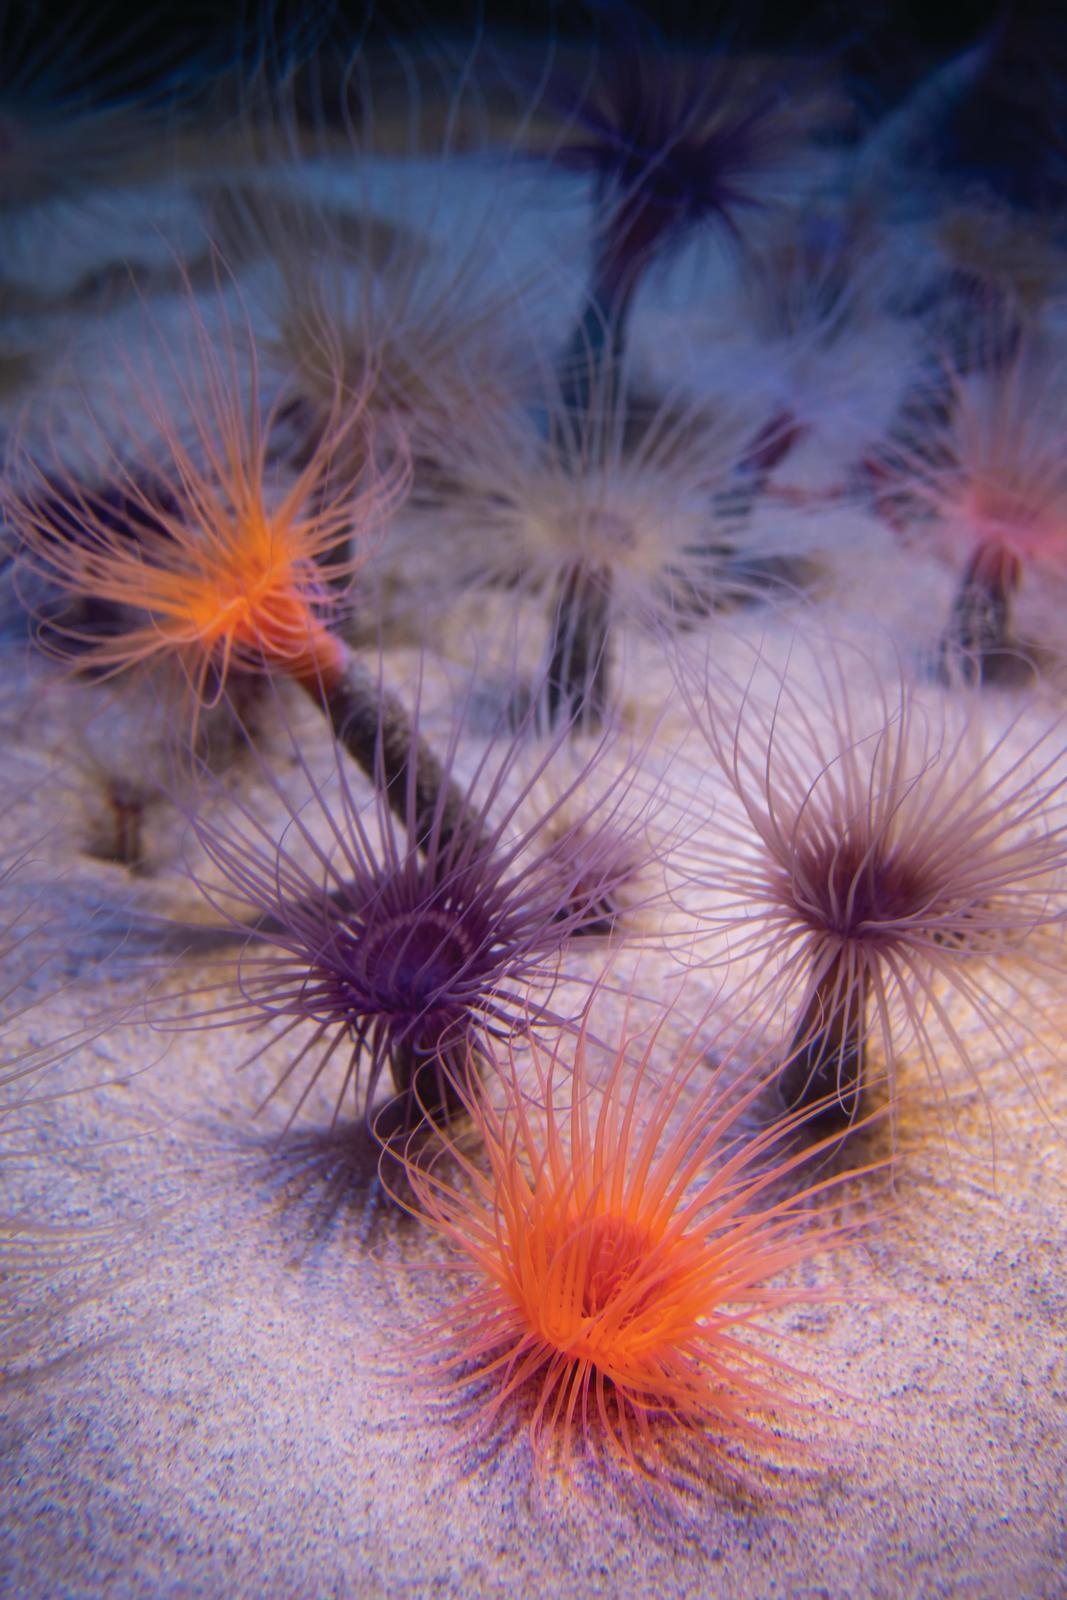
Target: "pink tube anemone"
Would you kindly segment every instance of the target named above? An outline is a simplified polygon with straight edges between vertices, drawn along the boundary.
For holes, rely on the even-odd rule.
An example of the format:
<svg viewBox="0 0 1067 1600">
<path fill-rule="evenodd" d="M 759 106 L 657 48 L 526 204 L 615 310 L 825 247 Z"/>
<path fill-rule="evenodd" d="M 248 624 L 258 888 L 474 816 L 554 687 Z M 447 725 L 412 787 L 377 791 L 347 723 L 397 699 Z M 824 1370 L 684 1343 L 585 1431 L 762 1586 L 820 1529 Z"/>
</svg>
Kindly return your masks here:
<svg viewBox="0 0 1067 1600">
<path fill-rule="evenodd" d="M 701 737 L 727 793 L 714 825 L 689 851 L 683 869 L 710 894 L 705 930 L 726 940 L 731 955 L 759 965 L 758 996 L 789 1014 L 792 1043 L 780 1083 L 788 1105 L 829 1099 L 839 1119 L 856 1115 L 873 1045 L 890 1077 L 900 1055 L 914 1054 L 943 1086 L 951 1058 L 975 1070 L 966 1022 L 968 1011 L 1003 1051 L 1016 1057 L 1020 1033 L 1040 1041 L 1039 1018 L 1025 980 L 1036 971 L 1058 979 L 1062 971 L 1067 825 L 1062 720 L 1015 714 L 997 732 L 984 729 L 972 702 L 922 697 L 904 682 L 879 684 L 861 653 L 822 640 L 795 641 L 785 669 L 754 658 L 747 684 L 705 681 L 687 688 Z"/>
</svg>

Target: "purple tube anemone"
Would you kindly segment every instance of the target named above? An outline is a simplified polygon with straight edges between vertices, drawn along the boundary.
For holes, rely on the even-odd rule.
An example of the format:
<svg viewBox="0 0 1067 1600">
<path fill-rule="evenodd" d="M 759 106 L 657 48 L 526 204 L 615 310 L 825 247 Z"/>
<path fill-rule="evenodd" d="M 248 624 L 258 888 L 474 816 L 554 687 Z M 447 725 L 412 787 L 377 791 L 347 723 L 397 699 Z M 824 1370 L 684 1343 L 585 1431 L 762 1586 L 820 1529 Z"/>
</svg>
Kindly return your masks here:
<svg viewBox="0 0 1067 1600">
<path fill-rule="evenodd" d="M 604 906 L 622 911 L 623 892 L 658 851 L 647 828 L 650 795 L 638 792 L 633 760 L 613 761 L 601 739 L 542 805 L 542 782 L 560 751 L 559 737 L 528 764 L 529 740 L 513 737 L 502 751 L 491 741 L 469 781 L 455 777 L 476 828 L 450 831 L 440 799 L 430 831 L 418 842 L 416 779 L 408 768 L 404 824 L 383 783 L 370 795 L 356 789 L 338 754 L 327 782 L 317 782 L 297 751 L 309 795 L 299 806 L 285 800 L 271 775 L 266 777 L 285 806 L 282 836 L 244 810 L 230 825 L 194 818 L 198 838 L 222 886 L 200 885 L 207 899 L 245 929 L 252 911 L 256 926 L 231 975 L 240 996 L 169 1024 L 207 1026 L 243 1021 L 277 1023 L 271 1039 L 286 1037 L 306 1023 L 312 1027 L 275 1087 L 311 1068 L 294 1114 L 335 1059 L 345 1063 L 333 1112 L 336 1118 L 350 1088 L 362 1093 L 369 1121 L 379 1080 L 389 1067 L 403 1121 L 456 1108 L 451 1077 L 488 1036 L 505 1040 L 541 1017 L 562 1020 L 546 1008 L 570 938 L 616 925 Z M 445 765 L 454 774 L 464 729 L 456 720 Z"/>
<path fill-rule="evenodd" d="M 703 225 L 715 226 L 737 240 L 743 214 L 767 203 L 767 177 L 793 154 L 806 112 L 780 81 L 762 82 L 724 51 L 701 56 L 671 54 L 656 36 L 630 19 L 614 24 L 620 31 L 591 79 L 568 94 L 564 84 L 549 85 L 550 99 L 568 100 L 569 126 L 552 153 L 558 166 L 591 175 L 595 186 L 594 260 L 588 308 L 575 334 L 574 349 L 580 358 L 587 347 L 600 348 L 609 334 L 618 354 L 623 347 L 628 309 L 643 273 L 655 258 Z"/>
<path fill-rule="evenodd" d="M 994 732 L 976 720 L 974 704 L 940 697 L 924 703 L 901 679 L 893 689 L 873 681 L 868 658 L 825 642 L 795 645 L 785 672 L 755 660 L 750 681 L 729 700 L 724 684 L 693 709 L 726 787 L 727 800 L 689 867 L 710 894 L 706 925 L 727 938 L 731 958 L 749 957 L 759 969 L 756 999 L 783 1009 L 792 1041 L 779 1082 L 787 1105 L 801 1107 L 833 1095 L 838 1116 L 852 1119 L 875 1066 L 892 1080 L 896 1061 L 912 1052 L 936 1084 L 946 1087 L 952 1057 L 978 1077 L 968 1041 L 973 1018 L 1009 1059 L 1019 1059 L 1020 1036 L 1043 1048 L 1027 976 L 1062 982 L 1067 836 L 1062 720 L 1034 725 L 1019 712 Z"/>
</svg>

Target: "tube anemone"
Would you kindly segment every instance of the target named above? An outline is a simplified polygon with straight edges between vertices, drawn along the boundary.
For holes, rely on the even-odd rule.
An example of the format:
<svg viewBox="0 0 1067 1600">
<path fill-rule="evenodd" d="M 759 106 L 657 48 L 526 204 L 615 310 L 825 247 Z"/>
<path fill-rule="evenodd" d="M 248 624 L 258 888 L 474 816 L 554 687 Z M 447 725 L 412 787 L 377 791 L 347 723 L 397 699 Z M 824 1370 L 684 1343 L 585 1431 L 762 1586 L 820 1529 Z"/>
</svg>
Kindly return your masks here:
<svg viewBox="0 0 1067 1600">
<path fill-rule="evenodd" d="M 256 1021 L 279 1024 L 272 1037 L 285 1038 L 304 1022 L 312 1031 L 285 1069 L 277 1087 L 310 1067 L 295 1113 L 336 1058 L 345 1063 L 335 1102 L 335 1119 L 351 1089 L 362 1097 L 368 1123 L 375 1112 L 375 1091 L 388 1066 L 399 1101 L 393 1111 L 409 1121 L 423 1106 L 454 1110 L 457 1067 L 493 1037 L 506 1037 L 545 1015 L 571 936 L 603 927 L 605 909 L 633 887 L 636 854 L 645 866 L 654 851 L 632 761 L 625 759 L 606 776 L 597 771 L 607 744 L 595 745 L 545 806 L 537 805 L 539 782 L 558 751 L 559 739 L 540 752 L 528 771 L 524 736 L 487 748 L 467 782 L 455 774 L 464 726 L 458 720 L 449 745 L 448 784 L 440 787 L 430 828 L 417 846 L 420 799 L 411 762 L 401 807 L 380 782 L 370 801 L 352 786 L 339 755 L 328 783 L 316 783 L 305 767 L 308 799 L 297 806 L 282 795 L 284 827 L 281 837 L 247 812 L 229 826 L 197 816 L 192 823 L 218 884 L 201 883 L 203 894 L 247 934 L 249 908 L 258 924 L 232 974 L 241 996 L 194 1015 L 193 1025 Z M 450 826 L 445 796 L 454 785 L 474 826 L 458 831 Z"/>
<path fill-rule="evenodd" d="M 449 555 L 449 581 L 459 587 L 492 586 L 530 596 L 545 606 L 549 619 L 545 689 L 549 718 L 595 729 L 613 710 L 615 655 L 627 624 L 656 634 L 671 631 L 760 592 L 764 565 L 780 553 L 765 539 L 761 548 L 737 513 L 735 494 L 745 488 L 755 426 L 743 407 L 697 406 L 676 395 L 663 398 L 638 422 L 627 406 L 614 403 L 611 383 L 604 378 L 589 412 L 573 412 L 557 381 L 548 376 L 543 427 L 516 417 L 494 417 L 451 451 L 452 487 L 439 496 L 434 523 Z"/>
<path fill-rule="evenodd" d="M 126 456 L 113 451 L 104 487 L 87 489 L 62 472 L 45 473 L 27 444 L 16 448 L 2 502 L 24 572 L 82 606 L 82 621 L 50 620 L 45 637 L 54 653 L 71 656 L 75 667 L 112 676 L 149 661 L 179 667 L 197 708 L 222 699 L 234 671 L 277 672 L 297 683 L 324 711 L 352 756 L 372 775 L 380 769 L 390 793 L 403 794 L 405 763 L 414 758 L 420 804 L 413 817 L 420 839 L 428 829 L 444 771 L 432 752 L 412 739 L 408 711 L 333 631 L 341 607 L 337 589 L 360 572 L 410 479 L 402 438 L 391 437 L 381 465 L 363 407 L 338 386 L 331 422 L 298 472 L 279 468 L 270 453 L 281 397 L 261 416 L 256 344 L 247 322 L 244 345 L 228 322 L 219 348 L 204 317 L 190 305 L 193 377 L 171 370 L 182 404 L 166 397 L 161 384 L 130 370 L 145 429 L 157 436 L 153 444 L 133 436 Z M 453 825 L 459 825 L 461 808 L 455 793 L 447 801 Z"/>
<path fill-rule="evenodd" d="M 651 30 L 625 18 L 593 75 L 579 87 L 549 82 L 548 97 L 566 103 L 567 127 L 552 151 L 553 162 L 566 169 L 591 175 L 594 185 L 594 255 L 587 309 L 575 331 L 564 371 L 571 401 L 581 410 L 590 402 L 589 377 L 594 380 L 624 352 L 629 313 L 638 285 L 652 261 L 702 226 L 715 226 L 735 240 L 741 237 L 743 216 L 763 206 L 769 197 L 768 177 L 792 157 L 805 125 L 806 109 L 780 85 L 761 84 L 723 52 L 697 58 L 669 53 Z M 584 358 L 591 349 L 595 358 L 589 374 Z"/>
<path fill-rule="evenodd" d="M 867 658 L 832 644 L 796 641 L 784 672 L 755 659 L 747 688 L 718 683 L 690 696 L 701 733 L 734 802 L 717 813 L 715 831 L 702 838 L 683 869 L 717 897 L 707 910 L 706 929 L 728 936 L 731 957 L 752 957 L 764 974 L 757 993 L 791 1013 L 791 1046 L 780 1082 L 787 1105 L 802 1106 L 831 1097 L 827 1114 L 851 1121 L 862 1099 L 871 1043 L 877 1039 L 890 1076 L 899 1055 L 914 1052 L 942 1088 L 946 1052 L 973 1070 L 962 1017 L 969 1010 L 1004 1051 L 1016 1058 L 1020 1028 L 1037 1038 L 1032 998 L 1020 978 L 1041 971 L 1061 981 L 1067 836 L 1061 721 L 1032 727 L 1024 711 L 996 733 L 982 728 L 972 704 L 922 700 L 901 680 L 889 689 L 872 681 Z"/>
<path fill-rule="evenodd" d="M 470 1287 L 419 1333 L 415 1363 L 431 1390 L 464 1404 L 475 1436 L 493 1432 L 516 1403 L 525 1402 L 532 1450 L 539 1466 L 556 1450 L 567 1467 L 577 1455 L 614 1457 L 646 1478 L 670 1478 L 672 1437 L 690 1434 L 720 1467 L 736 1453 L 771 1446 L 781 1437 L 762 1418 L 800 1412 L 801 1372 L 772 1343 L 776 1312 L 828 1298 L 796 1269 L 838 1246 L 849 1229 L 828 1223 L 816 1198 L 844 1178 L 816 1183 L 775 1200 L 772 1190 L 813 1154 L 789 1146 L 803 1115 L 790 1115 L 746 1138 L 739 1121 L 764 1086 L 760 1072 L 746 1066 L 741 1087 L 707 1082 L 706 1056 L 691 1036 L 673 1057 L 664 1039 L 670 1012 L 639 1034 L 627 1018 L 603 1070 L 594 1059 L 591 1005 L 578 1031 L 530 1041 L 528 1063 L 511 1045 L 495 1064 L 496 1096 L 480 1092 L 470 1076 L 463 1095 L 485 1153 L 475 1160 L 449 1140 L 446 1161 L 411 1147 L 399 1156 L 411 1193 L 403 1202 L 451 1247 L 451 1267 Z M 394 1170 L 395 1146 L 383 1155 L 383 1174 Z"/>
<path fill-rule="evenodd" d="M 486 416 L 523 405 L 553 283 L 541 230 L 531 251 L 530 226 L 506 152 L 495 152 L 480 122 L 482 75 L 476 56 L 440 61 L 441 81 L 417 47 L 399 42 L 392 48 L 357 50 L 342 69 L 336 59 L 317 62 L 302 91 L 290 81 L 296 99 L 278 104 L 261 136 L 275 161 L 222 183 L 210 197 L 211 232 L 226 259 L 254 257 L 261 263 L 257 288 L 267 331 L 264 352 L 288 391 L 292 420 L 313 440 L 332 419 L 338 385 L 380 434 L 404 436 L 419 479 L 448 472 L 448 440 L 482 426 Z M 473 190 L 468 172 L 451 159 L 478 128 L 484 192 Z M 440 96 L 448 85 L 443 125 L 421 126 L 421 90 Z M 396 114 L 410 95 L 410 116 Z"/>
<path fill-rule="evenodd" d="M 162 381 L 127 365 L 139 414 L 126 420 L 123 446 L 111 449 L 100 489 L 86 489 L 64 468 L 57 439 L 50 474 L 38 463 L 31 443 L 14 444 L 3 506 L 26 568 L 69 597 L 120 609 L 125 621 L 106 642 L 67 630 L 94 669 L 114 674 L 151 659 L 178 661 L 198 702 L 221 691 L 232 668 L 278 669 L 303 682 L 335 673 L 338 648 L 328 635 L 329 599 L 321 565 L 331 560 L 335 576 L 351 576 L 363 565 L 387 514 L 405 488 L 403 471 L 378 472 L 359 409 L 335 410 L 334 423 L 321 448 L 300 473 L 289 476 L 273 468 L 269 454 L 277 407 L 261 413 L 256 353 L 251 328 L 225 328 L 221 343 L 189 299 L 193 375 L 179 374 L 172 356 L 169 378 L 181 386 L 177 400 L 166 395 Z M 340 469 L 343 447 L 364 430 L 358 467 Z"/>
<path fill-rule="evenodd" d="M 265 219 L 269 251 L 278 269 L 280 285 L 271 314 L 276 330 L 267 349 L 313 435 L 329 426 L 337 385 L 378 430 L 405 438 L 418 478 L 448 472 L 448 441 L 482 427 L 485 417 L 520 408 L 531 381 L 530 327 L 534 273 L 528 283 L 506 280 L 492 267 L 501 242 L 486 238 L 487 221 L 475 218 L 461 245 L 373 216 L 354 219 L 347 239 L 335 218 L 319 217 L 313 251 L 284 228 L 284 212 L 279 225 Z"/>
<path fill-rule="evenodd" d="M 792 464 L 802 483 L 791 489 L 779 481 L 771 491 L 799 504 L 840 497 L 857 461 L 881 440 L 915 364 L 897 321 L 888 315 L 890 276 L 883 243 L 868 216 L 854 206 L 832 207 L 812 196 L 778 211 L 747 237 L 738 257 L 738 303 L 714 309 L 706 338 L 691 337 L 688 359 L 696 380 L 721 386 L 731 380 L 764 400 L 774 452 L 763 468 L 767 479 L 793 450 L 803 459 Z"/>
<path fill-rule="evenodd" d="M 1032 330 L 1013 337 L 1007 350 L 1000 347 L 997 327 L 985 327 L 971 348 L 997 347 L 996 360 L 973 371 L 968 357 L 942 367 L 930 384 L 930 404 L 913 403 L 911 424 L 883 449 L 877 463 L 882 493 L 897 526 L 912 543 L 928 543 L 961 574 L 950 620 L 942 638 L 941 657 L 945 673 L 971 684 L 1018 677 L 1021 651 L 1011 631 L 1015 598 L 1025 576 L 1032 573 L 1061 584 L 1067 574 L 1067 473 L 1062 446 L 1062 422 L 1065 388 L 1056 353 Z"/>
</svg>

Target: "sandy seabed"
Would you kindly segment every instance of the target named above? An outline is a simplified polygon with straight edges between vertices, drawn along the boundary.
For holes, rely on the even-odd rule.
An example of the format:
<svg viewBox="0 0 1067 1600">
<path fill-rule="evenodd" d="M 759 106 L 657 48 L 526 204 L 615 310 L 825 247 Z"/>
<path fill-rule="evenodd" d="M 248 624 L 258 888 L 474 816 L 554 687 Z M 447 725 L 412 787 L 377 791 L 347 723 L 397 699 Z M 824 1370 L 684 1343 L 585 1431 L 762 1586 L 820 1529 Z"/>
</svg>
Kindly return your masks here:
<svg viewBox="0 0 1067 1600">
<path fill-rule="evenodd" d="M 4 891 L 10 905 L 34 891 L 19 969 L 29 973 L 3 1037 L 5 1058 L 79 1039 L 56 1063 L 7 1087 L 13 1103 L 1 1127 L 10 1299 L 0 1324 L 10 1381 L 0 1391 L 0 1591 L 13 1596 L 598 1595 L 845 1597 L 948 1596 L 1052 1600 L 1067 1588 L 1067 1320 L 1062 992 L 1037 993 L 1045 1028 L 1009 1061 L 993 1039 L 969 1038 L 978 1080 L 948 1075 L 951 1118 L 919 1069 L 900 1064 L 894 1179 L 864 1180 L 841 1201 L 867 1221 L 846 1249 L 806 1269 L 840 1301 L 782 1318 L 798 1337 L 796 1364 L 830 1383 L 784 1431 L 808 1448 L 754 1451 L 737 1480 L 704 1457 L 705 1486 L 675 1505 L 607 1466 L 536 1472 L 520 1409 L 485 1449 L 463 1448 L 457 1419 L 406 1380 L 402 1348 L 427 1313 L 450 1304 L 440 1247 L 382 1200 L 372 1147 L 349 1129 L 328 1134 L 335 1084 L 320 1082 L 287 1131 L 299 1085 L 262 1104 L 285 1052 L 269 1051 L 249 1066 L 245 1029 L 169 1032 L 145 1022 L 146 965 L 153 995 L 224 981 L 228 969 L 219 951 L 159 952 L 143 919 L 196 904 L 182 874 L 191 846 L 151 690 L 128 700 L 57 676 L 11 636 L 4 715 L 11 798 L 0 823 L 6 855 L 32 839 L 30 857 Z M 936 636 L 952 592 L 943 569 L 900 551 L 872 518 L 836 511 L 837 627 L 877 598 L 878 623 L 902 653 Z M 146 868 L 137 876 L 94 857 L 103 769 L 136 776 L 159 769 L 161 793 L 146 813 Z M 297 697 L 278 691 L 263 713 L 276 721 L 260 756 L 294 781 L 283 726 L 328 762 L 326 735 Z M 652 644 L 635 640 L 626 663 L 623 703 L 632 722 L 672 694 L 670 676 Z M 58 313 L 83 383 L 130 307 L 103 314 Z M 582 226 L 553 193 L 539 218 L 527 175 L 515 251 Z M 761 638 L 784 650 L 794 619 L 745 612 L 724 629 L 724 654 Z M 647 944 L 628 961 L 649 994 L 677 986 L 678 962 Z M 229 759 L 217 803 L 257 791 L 256 757 Z M 720 970 L 686 980 L 686 1012 L 698 1015 L 719 994 Z M 123 246 L 105 217 L 76 241 L 87 260 Z M 428 670 L 426 719 L 446 718 L 450 674 Z M 644 757 L 647 777 L 677 740 L 676 704 Z M 410 679 L 414 653 L 396 645 L 383 655 L 389 681 Z M 463 618 L 438 630 L 454 661 L 467 653 Z M 679 309 L 668 296 L 648 314 L 676 327 Z M 112 200 L 128 223 L 148 191 Z M 621 1002 L 605 995 L 606 1031 Z M 179 313 L 160 297 L 158 323 Z M 491 651 L 476 669 L 492 683 Z M 889 1154 L 884 1127 L 872 1153 Z"/>
</svg>

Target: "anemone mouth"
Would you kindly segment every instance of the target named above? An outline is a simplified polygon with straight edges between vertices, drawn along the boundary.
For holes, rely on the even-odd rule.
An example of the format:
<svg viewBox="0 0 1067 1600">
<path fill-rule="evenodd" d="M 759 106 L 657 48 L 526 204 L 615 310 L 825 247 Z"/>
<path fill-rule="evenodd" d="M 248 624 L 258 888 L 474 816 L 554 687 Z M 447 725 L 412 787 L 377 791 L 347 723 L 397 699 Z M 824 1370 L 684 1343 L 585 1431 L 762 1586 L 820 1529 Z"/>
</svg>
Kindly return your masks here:
<svg viewBox="0 0 1067 1600">
<path fill-rule="evenodd" d="M 606 507 L 589 511 L 581 520 L 579 545 L 588 561 L 609 561 L 638 550 L 641 541 L 632 517 L 621 514 L 617 509 Z"/>
<path fill-rule="evenodd" d="M 205 573 L 198 584 L 190 584 L 186 603 L 189 620 L 207 646 L 216 648 L 226 641 L 247 652 L 286 659 L 305 650 L 316 629 L 317 609 L 326 604 L 321 585 L 304 564 L 283 555 L 271 559 L 251 559 L 246 572 L 235 566 L 217 578 Z"/>
<path fill-rule="evenodd" d="M 1041 520 L 1043 508 L 1039 497 L 1024 486 L 994 481 L 977 481 L 974 486 L 971 498 L 975 519 L 993 527 L 1009 529 L 1018 525 L 1029 526 Z"/>
<path fill-rule="evenodd" d="M 462 995 L 455 991 L 471 974 L 483 942 L 462 917 L 445 910 L 419 908 L 393 914 L 378 925 L 363 928 L 350 938 L 350 954 L 355 957 L 360 990 L 374 1001 L 377 1010 L 397 1016 L 424 1019 L 431 1013 L 441 1013 L 443 1025 L 455 1009 L 462 1009 Z"/>
<path fill-rule="evenodd" d="M 843 940 L 856 940 L 874 947 L 892 945 L 901 937 L 901 930 L 925 915 L 936 922 L 941 911 L 941 886 L 922 864 L 895 851 L 886 843 L 859 838 L 842 842 L 826 841 L 822 847 L 799 852 L 789 877 L 788 898 L 801 922 L 814 932 L 834 934 Z"/>
<path fill-rule="evenodd" d="M 634 223 L 643 222 L 649 233 L 665 233 L 673 227 L 683 228 L 689 219 L 698 220 L 703 214 L 726 213 L 733 198 L 729 183 L 734 165 L 740 174 L 746 165 L 742 156 L 724 160 L 719 150 L 706 147 L 699 133 L 691 132 L 674 150 L 665 152 L 663 143 L 646 142 L 643 147 L 624 147 L 621 153 L 614 151 L 607 178 L 619 192 L 618 214 Z M 708 182 L 709 167 L 719 181 Z"/>
<path fill-rule="evenodd" d="M 979 482 L 964 497 L 961 509 L 963 519 L 973 538 L 1017 557 L 1047 558 L 1063 541 L 1067 518 L 1037 492 L 1004 484 Z"/>
<path fill-rule="evenodd" d="M 581 1217 L 564 1226 L 548 1243 L 549 1292 L 545 1298 L 546 1321 L 545 1338 L 561 1349 L 581 1355 L 589 1341 L 599 1342 L 596 1335 L 618 1337 L 657 1301 L 660 1284 L 648 1271 L 648 1262 L 656 1247 L 648 1229 L 626 1216 L 607 1214 L 592 1218 Z"/>
</svg>

